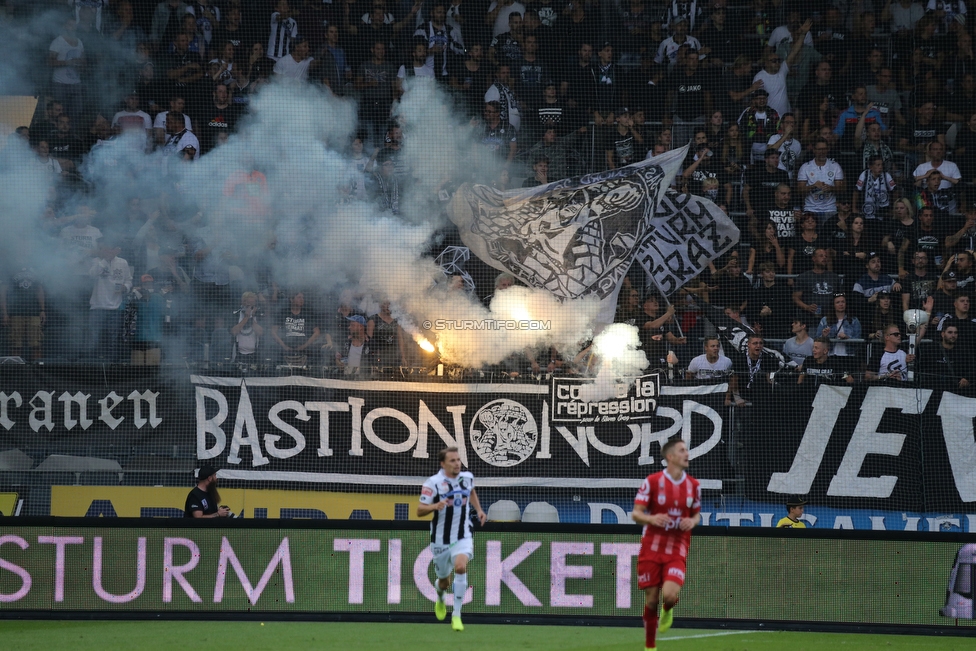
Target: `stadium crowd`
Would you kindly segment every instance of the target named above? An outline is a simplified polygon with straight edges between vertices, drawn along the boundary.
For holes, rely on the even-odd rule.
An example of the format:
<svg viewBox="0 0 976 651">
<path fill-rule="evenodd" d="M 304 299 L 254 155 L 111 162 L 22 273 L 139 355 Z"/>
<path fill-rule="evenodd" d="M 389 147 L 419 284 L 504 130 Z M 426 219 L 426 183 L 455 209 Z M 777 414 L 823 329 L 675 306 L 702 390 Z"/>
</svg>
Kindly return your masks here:
<svg viewBox="0 0 976 651">
<path fill-rule="evenodd" d="M 401 194 L 425 169 L 412 169 L 400 150 L 409 133 L 391 116 L 411 76 L 438 84 L 471 126 L 482 155 L 499 163 L 486 182 L 501 188 L 538 185 L 580 173 L 615 168 L 693 143 L 672 191 L 706 196 L 729 213 L 743 232 L 739 246 L 669 301 L 646 288 L 640 271 L 621 290 L 616 320 L 637 325 L 652 366 L 692 364 L 710 333 L 701 305 L 716 306 L 724 317 L 750 326 L 802 367 L 824 363 L 825 356 L 850 358 L 842 373 L 812 373 L 823 377 L 876 379 L 891 326 L 900 326 L 904 309 L 925 310 L 933 349 L 967 351 L 936 367 L 973 382 L 976 323 L 968 312 L 975 288 L 972 251 L 976 246 L 976 65 L 966 5 L 960 0 L 733 1 L 567 0 L 401 0 L 146 1 L 70 0 L 65 3 L 7 4 L 7 20 L 28 21 L 58 6 L 57 34 L 35 58 L 38 107 L 33 121 L 10 134 L 32 147 L 30 162 L 56 177 L 44 227 L 71 270 L 71 292 L 50 293 L 29 260 L 7 261 L 0 299 L 8 355 L 133 363 L 261 359 L 292 366 L 315 364 L 344 369 L 428 364 L 384 303 L 371 315 L 353 287 L 342 297 L 278 285 L 270 259 L 282 253 L 273 237 L 261 244 L 262 254 L 241 259 L 208 231 L 205 215 L 180 213 L 167 199 L 166 170 L 160 171 L 160 201 L 130 201 L 121 220 L 82 198 L 98 183 L 86 162 L 110 140 L 134 136 L 152 165 L 196 164 L 247 125 L 248 106 L 263 86 L 280 77 L 356 99 L 359 130 L 348 145 L 349 176 L 340 180 L 344 197 L 398 213 Z M 245 219 L 274 219 L 266 178 L 257 164 L 252 172 L 231 177 L 220 191 Z M 530 352 L 510 366 L 511 374 L 586 370 L 586 354 L 575 361 L 555 350 Z M 483 268 L 468 289 L 484 300 L 515 282 Z M 865 343 L 876 343 L 869 361 Z"/>
</svg>

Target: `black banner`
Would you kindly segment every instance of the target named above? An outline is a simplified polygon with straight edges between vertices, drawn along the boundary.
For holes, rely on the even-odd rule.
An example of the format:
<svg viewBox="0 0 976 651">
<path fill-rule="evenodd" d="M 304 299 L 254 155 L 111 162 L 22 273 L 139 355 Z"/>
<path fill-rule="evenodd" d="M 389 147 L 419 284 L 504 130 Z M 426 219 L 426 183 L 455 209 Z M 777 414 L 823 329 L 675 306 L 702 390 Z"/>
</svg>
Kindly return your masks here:
<svg viewBox="0 0 976 651">
<path fill-rule="evenodd" d="M 976 500 L 976 398 L 912 387 L 854 385 L 806 387 L 736 409 L 725 405 L 725 385 L 654 387 L 654 415 L 641 411 L 635 419 L 619 412 L 608 419 L 586 415 L 573 422 L 566 413 L 554 418 L 553 401 L 568 384 L 471 384 L 292 377 L 222 377 L 167 375 L 129 369 L 71 371 L 35 366 L 0 369 L 0 459 L 7 469 L 23 470 L 15 481 L 44 483 L 42 470 L 66 470 L 51 460 L 66 456 L 118 462 L 96 470 L 152 470 L 130 463 L 134 458 L 170 457 L 188 468 L 209 462 L 221 469 L 221 477 L 237 481 L 348 485 L 352 491 L 368 485 L 414 487 L 436 470 L 436 453 L 448 444 L 459 447 L 464 465 L 479 478 L 479 486 L 517 490 L 521 498 L 545 500 L 557 489 L 622 491 L 612 500 L 624 505 L 643 477 L 661 468 L 660 448 L 668 439 L 679 435 L 690 444 L 692 474 L 701 480 L 708 499 L 745 498 L 761 503 L 782 504 L 786 495 L 805 495 L 812 505 L 934 514 L 969 511 Z M 620 401 L 650 400 L 648 387 L 634 385 Z"/>
<path fill-rule="evenodd" d="M 744 448 L 750 460 L 747 485 L 750 498 L 780 503 L 785 495 L 806 495 L 813 503 L 845 508 L 909 510 L 918 513 L 971 509 L 976 499 L 976 443 L 973 422 L 976 412 L 976 399 L 947 392 L 912 387 L 880 386 L 821 386 L 811 397 L 771 400 L 753 414 L 751 431 L 744 437 Z"/>
<path fill-rule="evenodd" d="M 193 376 L 197 458 L 217 461 L 218 466 L 240 470 L 225 476 L 241 479 L 354 483 L 411 484 L 435 471 L 437 451 L 447 445 L 459 447 L 462 464 L 477 476 L 481 486 L 534 487 L 542 494 L 548 488 L 637 488 L 644 476 L 660 469 L 660 448 L 672 435 L 684 436 L 691 450 L 693 473 L 717 490 L 731 473 L 725 448 L 724 387 L 666 387 L 656 401 L 656 412 L 648 417 L 644 408 L 632 422 L 622 420 L 618 410 L 613 423 L 588 415 L 580 415 L 576 423 L 554 421 L 549 385 L 428 384 L 376 381 L 356 382 L 298 377 L 233 379 Z M 653 401 L 649 397 L 625 395 L 619 402 Z M 657 392 L 648 379 L 643 379 L 644 392 Z"/>
</svg>

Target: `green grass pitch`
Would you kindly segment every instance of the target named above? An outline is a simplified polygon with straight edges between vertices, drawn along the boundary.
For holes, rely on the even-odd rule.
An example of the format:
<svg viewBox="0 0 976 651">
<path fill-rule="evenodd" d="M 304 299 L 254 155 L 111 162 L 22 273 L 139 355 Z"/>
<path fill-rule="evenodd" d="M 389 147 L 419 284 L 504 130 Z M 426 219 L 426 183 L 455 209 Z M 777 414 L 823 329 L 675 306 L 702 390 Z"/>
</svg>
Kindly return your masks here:
<svg viewBox="0 0 976 651">
<path fill-rule="evenodd" d="M 502 650 L 507 651 L 642 651 L 644 634 L 640 628 L 503 625 L 467 623 L 465 632 L 453 633 L 448 623 L 361 623 L 247 622 L 40 621 L 2 620 L 0 624 L 0 647 L 6 651 L 22 651 L 62 649 L 76 651 L 147 650 L 157 651 L 193 649 L 247 651 L 311 650 L 321 649 L 351 651 L 438 651 L 457 648 L 462 651 Z M 905 650 L 972 651 L 976 645 L 973 637 L 915 636 L 685 629 L 674 629 L 658 639 L 659 651 L 780 651 Z"/>
</svg>

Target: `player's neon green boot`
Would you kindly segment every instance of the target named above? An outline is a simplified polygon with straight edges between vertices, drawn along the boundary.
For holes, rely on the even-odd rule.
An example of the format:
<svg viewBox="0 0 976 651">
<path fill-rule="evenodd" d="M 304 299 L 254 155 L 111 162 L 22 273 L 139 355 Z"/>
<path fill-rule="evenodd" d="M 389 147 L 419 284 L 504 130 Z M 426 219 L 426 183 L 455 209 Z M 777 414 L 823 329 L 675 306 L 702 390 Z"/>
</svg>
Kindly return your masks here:
<svg viewBox="0 0 976 651">
<path fill-rule="evenodd" d="M 435 615 L 438 621 L 442 621 L 446 618 L 447 612 L 447 608 L 445 603 L 443 599 L 443 595 L 440 595 L 435 602 Z"/>
<path fill-rule="evenodd" d="M 464 627 L 460 616 L 452 616 L 452 629 L 455 631 L 460 632 L 464 630 Z"/>
<path fill-rule="evenodd" d="M 665 633 L 670 629 L 673 623 L 673 608 L 669 609 L 662 609 L 658 629 L 658 633 Z"/>
</svg>

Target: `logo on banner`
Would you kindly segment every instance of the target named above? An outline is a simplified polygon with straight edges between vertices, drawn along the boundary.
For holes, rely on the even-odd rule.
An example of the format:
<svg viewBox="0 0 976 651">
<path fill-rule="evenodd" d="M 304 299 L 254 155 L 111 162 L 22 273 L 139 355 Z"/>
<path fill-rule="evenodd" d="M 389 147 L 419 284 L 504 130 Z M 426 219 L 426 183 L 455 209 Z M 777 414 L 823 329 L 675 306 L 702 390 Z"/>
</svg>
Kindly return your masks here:
<svg viewBox="0 0 976 651">
<path fill-rule="evenodd" d="M 498 399 L 484 405 L 475 415 L 470 430 L 470 441 L 479 457 L 486 462 L 496 467 L 509 467 L 517 465 L 525 460 L 534 452 L 538 439 L 538 429 L 532 414 L 520 403 L 507 399 Z"/>
</svg>

